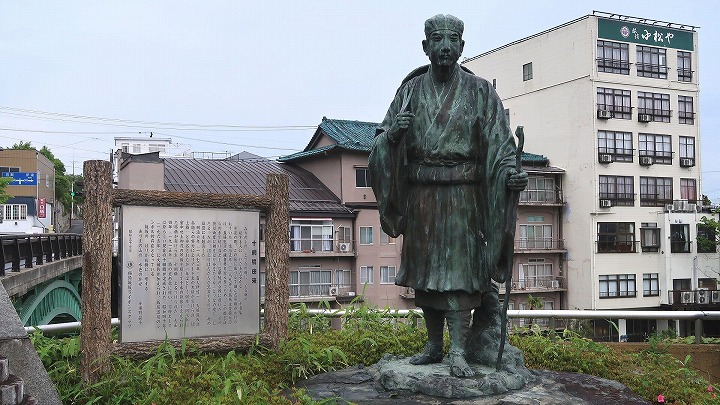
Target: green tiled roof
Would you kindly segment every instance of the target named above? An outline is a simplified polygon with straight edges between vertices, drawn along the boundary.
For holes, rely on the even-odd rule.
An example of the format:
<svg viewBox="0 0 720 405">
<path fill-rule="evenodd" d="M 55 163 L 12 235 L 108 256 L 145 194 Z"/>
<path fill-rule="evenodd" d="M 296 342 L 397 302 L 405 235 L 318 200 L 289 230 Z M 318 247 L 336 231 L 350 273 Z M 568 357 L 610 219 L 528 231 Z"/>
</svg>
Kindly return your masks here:
<svg viewBox="0 0 720 405">
<path fill-rule="evenodd" d="M 278 162 L 286 162 L 323 153 L 326 151 L 337 148 L 351 151 L 370 152 L 373 140 L 378 123 L 347 120 L 330 119 L 323 117 L 322 121 L 312 139 L 304 151 L 278 158 Z M 334 144 L 316 148 L 313 147 L 321 134 L 326 135 L 336 142 Z"/>
<path fill-rule="evenodd" d="M 370 152 L 373 140 L 378 123 L 348 120 L 330 119 L 323 117 L 322 121 L 312 139 L 309 143 L 305 150 L 278 158 L 278 162 L 287 162 L 303 158 L 319 155 L 336 148 L 353 151 Z M 548 165 L 548 159 L 541 155 L 523 152 L 522 157 L 522 162 L 529 165 Z M 325 134 L 337 143 L 315 148 L 313 146 L 321 134 Z"/>
<path fill-rule="evenodd" d="M 549 162 L 547 157 L 543 156 L 544 155 L 539 155 L 526 152 L 522 152 L 522 162 L 528 164 L 546 164 Z"/>
</svg>

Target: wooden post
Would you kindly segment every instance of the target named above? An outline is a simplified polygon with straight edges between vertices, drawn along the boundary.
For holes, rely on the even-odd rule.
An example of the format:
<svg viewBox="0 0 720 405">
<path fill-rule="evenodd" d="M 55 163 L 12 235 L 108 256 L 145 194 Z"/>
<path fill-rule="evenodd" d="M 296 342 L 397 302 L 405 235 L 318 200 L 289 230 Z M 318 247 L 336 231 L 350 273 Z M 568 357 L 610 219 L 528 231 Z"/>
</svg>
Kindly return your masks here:
<svg viewBox="0 0 720 405">
<path fill-rule="evenodd" d="M 289 182 L 287 175 L 275 174 L 268 174 L 266 182 L 266 193 L 270 198 L 272 202 L 270 210 L 267 216 L 266 231 L 266 261 L 265 328 L 264 333 L 275 346 L 288 336 L 289 284 Z"/>
<path fill-rule="evenodd" d="M 112 246 L 112 185 L 111 162 L 95 160 L 85 162 L 83 172 L 85 183 L 84 223 L 83 240 L 82 287 L 81 362 L 81 373 L 83 380 L 87 383 L 97 382 L 102 374 L 109 369 L 108 357 L 111 346 L 110 334 L 111 312 L 110 302 Z"/>
</svg>

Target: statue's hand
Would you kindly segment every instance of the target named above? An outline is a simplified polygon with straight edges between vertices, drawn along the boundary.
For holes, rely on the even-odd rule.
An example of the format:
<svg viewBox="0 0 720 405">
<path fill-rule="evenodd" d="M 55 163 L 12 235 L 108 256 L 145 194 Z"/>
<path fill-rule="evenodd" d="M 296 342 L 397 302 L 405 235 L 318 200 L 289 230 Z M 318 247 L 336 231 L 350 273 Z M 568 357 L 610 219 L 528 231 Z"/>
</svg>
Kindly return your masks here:
<svg viewBox="0 0 720 405">
<path fill-rule="evenodd" d="M 405 131 L 409 128 L 413 118 L 414 118 L 414 114 L 408 111 L 405 111 L 398 114 L 395 119 L 388 131 L 388 135 L 389 139 L 393 142 L 398 142 Z"/>
<path fill-rule="evenodd" d="M 524 171 L 519 173 L 514 169 L 510 170 L 510 175 L 507 182 L 507 186 L 510 190 L 517 191 L 521 191 L 525 189 L 528 183 L 528 174 Z"/>
</svg>

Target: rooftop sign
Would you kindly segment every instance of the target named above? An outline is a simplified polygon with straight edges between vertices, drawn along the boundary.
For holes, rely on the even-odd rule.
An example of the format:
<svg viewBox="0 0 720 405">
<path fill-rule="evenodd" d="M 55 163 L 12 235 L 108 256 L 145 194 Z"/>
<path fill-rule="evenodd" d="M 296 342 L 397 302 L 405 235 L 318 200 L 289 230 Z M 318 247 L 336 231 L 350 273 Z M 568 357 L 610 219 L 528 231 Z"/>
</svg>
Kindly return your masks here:
<svg viewBox="0 0 720 405">
<path fill-rule="evenodd" d="M 644 45 L 678 49 L 689 51 L 694 51 L 693 32 L 680 30 L 654 25 L 647 25 L 621 20 L 598 18 L 598 38 L 628 42 Z"/>
</svg>

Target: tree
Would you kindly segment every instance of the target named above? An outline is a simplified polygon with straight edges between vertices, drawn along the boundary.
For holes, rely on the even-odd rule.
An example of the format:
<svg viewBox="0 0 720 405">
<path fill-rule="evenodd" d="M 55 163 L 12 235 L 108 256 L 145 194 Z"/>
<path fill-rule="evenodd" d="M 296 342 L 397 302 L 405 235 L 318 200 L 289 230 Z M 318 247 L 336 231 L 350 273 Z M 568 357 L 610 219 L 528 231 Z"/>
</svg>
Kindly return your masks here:
<svg viewBox="0 0 720 405">
<path fill-rule="evenodd" d="M 7 194 L 7 187 L 13 180 L 13 178 L 9 177 L 0 177 L 0 205 L 5 203 L 14 196 Z"/>
<path fill-rule="evenodd" d="M 9 148 L 11 149 L 26 150 L 36 149 L 32 146 L 30 141 L 21 141 L 17 143 L 12 145 L 13 146 Z"/>
<path fill-rule="evenodd" d="M 720 233 L 720 222 L 714 218 L 709 218 L 703 215 L 698 225 L 698 232 L 697 236 L 698 252 L 703 253 L 712 253 L 716 251 L 717 247 L 720 242 L 717 237 L 718 233 Z"/>
</svg>

